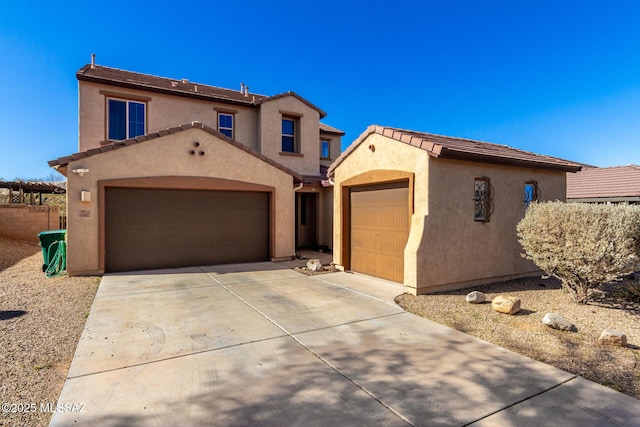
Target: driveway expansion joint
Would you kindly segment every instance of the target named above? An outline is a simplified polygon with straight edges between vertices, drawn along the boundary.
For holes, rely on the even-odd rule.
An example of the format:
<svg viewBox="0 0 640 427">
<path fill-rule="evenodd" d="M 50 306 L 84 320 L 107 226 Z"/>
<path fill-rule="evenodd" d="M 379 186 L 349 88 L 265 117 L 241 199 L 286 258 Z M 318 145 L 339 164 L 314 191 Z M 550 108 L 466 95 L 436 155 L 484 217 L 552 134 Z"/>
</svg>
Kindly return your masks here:
<svg viewBox="0 0 640 427">
<path fill-rule="evenodd" d="M 350 377 L 313 350 L 281 325 L 247 301 L 224 284 L 215 279 L 215 278 L 205 271 L 200 269 L 213 280 L 220 284 L 225 290 L 241 301 L 282 331 L 320 361 L 346 380 L 354 385 L 369 396 L 409 425 L 414 427 L 418 427 L 406 417 L 384 402 L 371 391 Z M 395 313 L 390 315 L 403 314 L 401 313 Z"/>
<path fill-rule="evenodd" d="M 73 379 L 81 378 L 104 373 L 113 372 L 126 369 L 150 365 L 167 361 L 190 357 L 196 355 L 215 352 L 228 349 L 262 342 L 266 342 L 281 338 L 290 337 L 289 333 L 277 336 L 234 344 L 213 348 L 190 352 L 190 353 L 183 354 L 137 363 L 110 369 L 106 369 L 98 371 L 67 377 L 68 380 Z"/>
<path fill-rule="evenodd" d="M 519 400 L 504 407 L 479 418 L 468 423 L 462 425 L 461 427 L 465 427 L 470 426 L 480 421 L 518 405 L 550 391 L 554 389 L 570 382 L 574 380 L 579 377 L 577 375 L 573 375 L 573 376 L 552 386 L 531 395 Z"/>
</svg>

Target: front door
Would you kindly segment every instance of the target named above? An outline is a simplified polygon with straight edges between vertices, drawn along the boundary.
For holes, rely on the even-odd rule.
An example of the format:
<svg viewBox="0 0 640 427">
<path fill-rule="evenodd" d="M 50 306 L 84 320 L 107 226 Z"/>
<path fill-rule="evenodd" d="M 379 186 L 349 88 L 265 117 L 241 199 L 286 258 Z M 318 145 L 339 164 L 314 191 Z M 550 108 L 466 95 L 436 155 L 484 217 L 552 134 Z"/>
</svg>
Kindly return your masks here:
<svg viewBox="0 0 640 427">
<path fill-rule="evenodd" d="M 317 246 L 317 205 L 318 193 L 296 193 L 296 248 L 309 248 Z"/>
</svg>

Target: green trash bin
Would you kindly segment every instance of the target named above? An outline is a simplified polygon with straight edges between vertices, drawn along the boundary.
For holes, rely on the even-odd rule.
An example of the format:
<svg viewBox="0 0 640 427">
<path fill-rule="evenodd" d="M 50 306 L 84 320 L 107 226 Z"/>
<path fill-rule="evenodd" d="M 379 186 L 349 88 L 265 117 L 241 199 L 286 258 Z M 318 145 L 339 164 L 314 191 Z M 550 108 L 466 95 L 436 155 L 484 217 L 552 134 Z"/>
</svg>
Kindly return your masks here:
<svg viewBox="0 0 640 427">
<path fill-rule="evenodd" d="M 48 272 L 51 268 L 55 268 L 56 273 L 66 269 L 66 230 L 51 230 L 49 231 L 44 231 L 38 234 L 43 255 L 44 262 L 42 268 L 42 272 Z M 65 253 L 63 254 L 59 254 L 59 249 Z"/>
</svg>

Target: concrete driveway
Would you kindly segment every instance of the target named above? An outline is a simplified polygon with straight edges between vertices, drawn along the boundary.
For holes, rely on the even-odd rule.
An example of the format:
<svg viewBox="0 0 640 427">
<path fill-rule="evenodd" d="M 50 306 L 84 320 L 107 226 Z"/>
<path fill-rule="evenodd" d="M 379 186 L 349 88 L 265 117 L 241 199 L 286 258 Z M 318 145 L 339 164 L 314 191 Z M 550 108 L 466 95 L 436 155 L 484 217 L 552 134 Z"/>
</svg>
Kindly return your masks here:
<svg viewBox="0 0 640 427">
<path fill-rule="evenodd" d="M 516 354 L 406 312 L 395 305 L 392 298 L 404 291 L 402 286 L 374 278 L 342 272 L 308 277 L 275 263 L 262 263 L 108 275 L 102 280 L 60 398 L 64 410 L 54 414 L 51 425 L 159 426 L 240 425 L 422 426 L 640 425 L 640 402 L 576 376 Z"/>
</svg>

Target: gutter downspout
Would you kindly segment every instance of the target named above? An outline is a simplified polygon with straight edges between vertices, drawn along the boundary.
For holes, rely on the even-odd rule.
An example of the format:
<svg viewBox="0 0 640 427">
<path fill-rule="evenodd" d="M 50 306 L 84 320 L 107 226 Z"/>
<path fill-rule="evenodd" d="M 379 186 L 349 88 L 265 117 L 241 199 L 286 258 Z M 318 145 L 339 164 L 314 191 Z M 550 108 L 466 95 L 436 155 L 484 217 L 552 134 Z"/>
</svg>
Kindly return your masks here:
<svg viewBox="0 0 640 427">
<path fill-rule="evenodd" d="M 302 183 L 301 181 L 300 184 L 298 186 L 294 187 L 294 192 L 296 192 L 302 189 L 304 185 L 303 181 Z"/>
</svg>

